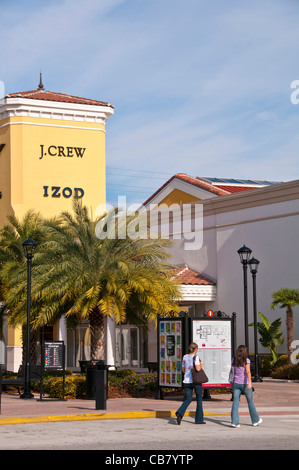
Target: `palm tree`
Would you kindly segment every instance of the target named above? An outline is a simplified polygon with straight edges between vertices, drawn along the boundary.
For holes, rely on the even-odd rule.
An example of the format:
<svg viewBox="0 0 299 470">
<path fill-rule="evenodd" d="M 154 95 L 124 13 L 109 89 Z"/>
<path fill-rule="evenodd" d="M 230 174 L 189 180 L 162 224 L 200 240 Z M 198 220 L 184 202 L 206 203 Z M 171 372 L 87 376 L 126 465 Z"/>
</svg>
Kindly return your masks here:
<svg viewBox="0 0 299 470">
<path fill-rule="evenodd" d="M 278 355 L 277 346 L 282 344 L 284 341 L 281 330 L 281 318 L 274 320 L 271 324 L 267 317 L 260 312 L 259 311 L 259 315 L 262 321 L 257 323 L 257 328 L 260 335 L 260 339 L 259 340 L 262 346 L 266 348 L 269 348 L 272 354 L 272 360 L 270 364 L 272 366 L 276 363 L 278 359 Z M 254 326 L 254 322 L 248 325 L 250 326 Z"/>
<path fill-rule="evenodd" d="M 292 348 L 293 337 L 294 323 L 293 312 L 292 308 L 299 305 L 299 289 L 281 288 L 281 289 L 272 293 L 272 298 L 273 300 L 271 304 L 271 308 L 273 309 L 277 306 L 280 308 L 286 308 L 286 322 L 287 336 L 288 360 L 290 364 L 291 360 Z"/>
<path fill-rule="evenodd" d="M 2 301 L 0 311 L 1 323 L 3 322 L 4 316 L 8 316 L 9 324 L 14 326 L 19 325 L 25 326 L 27 319 L 26 311 L 27 289 L 27 264 L 22 245 L 23 242 L 30 237 L 34 239 L 41 246 L 47 237 L 44 228 L 43 220 L 39 213 L 32 211 L 28 211 L 21 221 L 15 216 L 7 216 L 9 224 L 5 225 L 0 231 L 0 301 Z M 32 350 L 30 355 L 32 363 L 35 350 L 35 345 L 36 341 L 31 341 Z M 36 335 L 36 331 L 31 328 L 32 337 Z M 33 310 L 32 318 L 38 314 Z M 23 342 L 23 356 L 24 354 L 24 340 Z M 40 256 L 37 253 L 36 257 Z M 33 267 L 35 262 L 34 258 Z"/>
<path fill-rule="evenodd" d="M 105 344 L 104 319 L 106 315 L 112 317 L 119 323 L 129 317 L 142 322 L 156 318 L 158 313 L 164 314 L 172 310 L 178 311 L 177 301 L 180 296 L 179 288 L 170 280 L 170 266 L 166 264 L 168 240 L 133 239 L 116 237 L 99 239 L 96 235 L 96 226 L 99 219 L 93 221 L 88 214 L 87 208 L 82 206 L 79 201 L 74 200 L 73 208 L 74 214 L 63 212 L 59 222 L 48 222 L 47 227 L 50 240 L 40 250 L 41 256 L 36 267 L 31 297 L 36 301 L 43 299 L 43 306 L 35 322 L 43 324 L 58 318 L 64 313 L 68 317 L 86 318 L 89 320 L 91 336 L 91 360 L 105 359 Z M 113 210 L 110 217 L 116 217 Z"/>
</svg>

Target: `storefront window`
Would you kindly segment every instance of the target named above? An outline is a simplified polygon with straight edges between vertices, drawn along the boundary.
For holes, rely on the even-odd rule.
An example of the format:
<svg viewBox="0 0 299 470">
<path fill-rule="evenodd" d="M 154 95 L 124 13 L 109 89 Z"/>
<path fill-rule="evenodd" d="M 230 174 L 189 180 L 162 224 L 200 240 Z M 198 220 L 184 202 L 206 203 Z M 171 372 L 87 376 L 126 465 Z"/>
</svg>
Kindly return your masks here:
<svg viewBox="0 0 299 470">
<path fill-rule="evenodd" d="M 67 329 L 67 367 L 74 368 L 79 367 L 79 361 L 90 360 L 90 348 L 89 333 L 89 329 L 87 325 L 81 325 L 74 329 Z"/>
<path fill-rule="evenodd" d="M 147 349 L 147 338 L 144 334 L 142 328 L 138 328 L 135 326 L 126 324 L 117 327 L 115 332 L 116 336 L 116 367 L 129 368 L 133 367 L 136 368 L 141 368 L 146 367 Z"/>
</svg>

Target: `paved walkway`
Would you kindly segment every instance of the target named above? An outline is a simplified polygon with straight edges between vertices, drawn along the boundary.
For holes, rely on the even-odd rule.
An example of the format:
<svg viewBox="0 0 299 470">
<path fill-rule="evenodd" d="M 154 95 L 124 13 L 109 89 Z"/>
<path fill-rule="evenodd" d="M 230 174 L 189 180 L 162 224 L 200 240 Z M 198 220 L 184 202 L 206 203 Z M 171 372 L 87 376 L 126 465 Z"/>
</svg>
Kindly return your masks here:
<svg viewBox="0 0 299 470">
<path fill-rule="evenodd" d="M 3 393 L 1 399 L 0 425 L 43 422 L 89 420 L 135 418 L 174 417 L 176 409 L 181 405 L 182 397 L 160 400 L 153 398 L 116 398 L 107 400 L 107 410 L 95 410 L 95 400 L 81 400 L 75 399 L 63 401 L 48 399 L 39 400 L 39 396 L 29 400 L 20 399 L 18 394 L 9 393 Z M 260 415 L 299 414 L 299 382 L 272 381 L 268 379 L 261 383 L 254 383 L 254 400 L 256 408 Z M 204 400 L 203 407 L 205 416 L 214 415 L 230 415 L 231 407 L 231 394 L 211 395 L 211 400 Z M 248 415 L 247 401 L 242 395 L 239 410 L 241 415 Z M 190 406 L 187 413 L 193 417 L 197 403 L 193 402 Z"/>
</svg>

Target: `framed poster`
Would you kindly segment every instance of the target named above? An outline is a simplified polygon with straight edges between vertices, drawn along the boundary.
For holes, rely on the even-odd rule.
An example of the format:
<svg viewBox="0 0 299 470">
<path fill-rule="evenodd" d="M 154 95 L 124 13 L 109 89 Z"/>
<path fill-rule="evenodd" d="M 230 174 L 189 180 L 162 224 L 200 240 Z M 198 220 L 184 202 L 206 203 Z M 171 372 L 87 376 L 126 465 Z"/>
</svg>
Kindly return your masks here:
<svg viewBox="0 0 299 470">
<path fill-rule="evenodd" d="M 185 318 L 177 318 L 167 317 L 167 318 L 158 318 L 158 339 L 157 343 L 158 349 L 158 383 L 159 387 L 176 388 L 182 388 L 182 358 L 185 351 Z"/>
<path fill-rule="evenodd" d="M 44 352 L 43 356 L 44 360 L 43 367 L 44 365 L 44 370 L 48 370 L 52 369 L 57 370 L 64 370 L 65 366 L 65 349 L 63 341 L 44 341 Z"/>
<path fill-rule="evenodd" d="M 228 380 L 234 348 L 233 333 L 233 320 L 230 318 L 211 318 L 203 317 L 201 318 L 190 318 L 191 323 L 190 328 L 191 341 L 198 344 L 198 356 L 204 363 L 203 367 L 210 381 L 202 386 L 204 387 L 232 387 Z"/>
</svg>

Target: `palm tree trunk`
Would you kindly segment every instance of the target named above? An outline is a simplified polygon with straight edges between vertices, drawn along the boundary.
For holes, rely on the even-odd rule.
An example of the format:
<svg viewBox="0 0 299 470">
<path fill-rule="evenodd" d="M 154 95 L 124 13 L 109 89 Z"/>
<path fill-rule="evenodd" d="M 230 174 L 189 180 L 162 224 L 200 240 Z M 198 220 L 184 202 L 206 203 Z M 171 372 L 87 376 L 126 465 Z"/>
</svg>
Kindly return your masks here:
<svg viewBox="0 0 299 470">
<path fill-rule="evenodd" d="M 291 355 L 293 351 L 291 345 L 293 341 L 294 322 L 292 308 L 289 304 L 286 311 L 286 320 L 287 338 L 288 358 L 288 362 L 290 365 L 291 361 Z"/>
<path fill-rule="evenodd" d="M 91 338 L 91 361 L 105 360 L 105 327 L 104 316 L 100 309 L 101 308 L 96 307 L 89 315 L 90 332 Z"/>
</svg>

